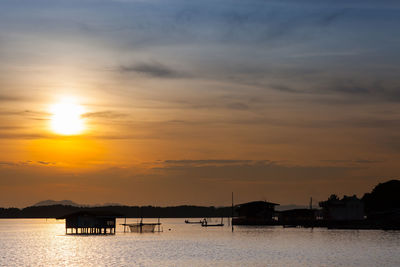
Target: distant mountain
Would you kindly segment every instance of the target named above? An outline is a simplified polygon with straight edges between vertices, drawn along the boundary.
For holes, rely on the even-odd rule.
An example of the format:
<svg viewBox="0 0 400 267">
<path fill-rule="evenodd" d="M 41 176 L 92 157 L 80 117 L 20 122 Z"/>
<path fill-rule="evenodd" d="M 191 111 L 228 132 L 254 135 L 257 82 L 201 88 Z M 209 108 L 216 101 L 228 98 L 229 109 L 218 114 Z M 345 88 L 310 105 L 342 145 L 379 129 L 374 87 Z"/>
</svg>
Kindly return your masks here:
<svg viewBox="0 0 400 267">
<path fill-rule="evenodd" d="M 59 201 L 51 200 L 43 200 L 45 201 L 41 201 L 33 205 L 34 206 L 49 206 L 58 205 L 73 206 L 78 207 L 85 206 L 76 203 L 70 200 L 63 200 Z"/>
<path fill-rule="evenodd" d="M 99 206 L 125 206 L 119 203 L 105 203 L 101 205 L 96 205 Z"/>
<path fill-rule="evenodd" d="M 118 203 L 111 203 L 97 204 L 89 205 L 79 204 L 74 202 L 70 200 L 63 200 L 59 201 L 51 200 L 44 200 L 32 205 L 33 207 L 42 206 L 46 206 L 61 205 L 79 207 L 94 207 L 113 206 L 124 206 Z"/>
</svg>

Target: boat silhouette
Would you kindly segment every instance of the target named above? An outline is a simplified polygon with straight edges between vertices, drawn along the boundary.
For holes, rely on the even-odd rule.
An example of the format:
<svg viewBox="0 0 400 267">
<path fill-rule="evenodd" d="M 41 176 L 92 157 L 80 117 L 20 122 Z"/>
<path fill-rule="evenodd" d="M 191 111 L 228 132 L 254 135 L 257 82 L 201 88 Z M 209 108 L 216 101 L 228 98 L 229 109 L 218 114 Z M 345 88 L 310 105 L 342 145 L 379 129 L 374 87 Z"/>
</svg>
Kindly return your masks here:
<svg viewBox="0 0 400 267">
<path fill-rule="evenodd" d="M 217 224 L 212 224 L 208 223 L 207 219 L 205 217 L 201 222 L 201 226 L 204 227 L 220 227 L 224 226 L 223 222 L 223 218 L 221 218 L 221 223 Z"/>
</svg>

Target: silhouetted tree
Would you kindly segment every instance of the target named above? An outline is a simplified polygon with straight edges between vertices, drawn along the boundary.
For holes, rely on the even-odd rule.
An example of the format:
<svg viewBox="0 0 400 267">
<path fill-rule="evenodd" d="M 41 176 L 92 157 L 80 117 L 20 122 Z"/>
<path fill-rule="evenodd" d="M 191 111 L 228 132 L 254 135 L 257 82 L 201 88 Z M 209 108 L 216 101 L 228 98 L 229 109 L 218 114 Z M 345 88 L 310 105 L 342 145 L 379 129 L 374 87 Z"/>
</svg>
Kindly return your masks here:
<svg viewBox="0 0 400 267">
<path fill-rule="evenodd" d="M 371 193 L 366 193 L 362 199 L 364 202 L 366 214 L 371 213 L 387 211 L 395 209 L 400 209 L 400 180 L 390 180 L 390 181 L 383 183 L 378 184 L 372 191 Z"/>
</svg>

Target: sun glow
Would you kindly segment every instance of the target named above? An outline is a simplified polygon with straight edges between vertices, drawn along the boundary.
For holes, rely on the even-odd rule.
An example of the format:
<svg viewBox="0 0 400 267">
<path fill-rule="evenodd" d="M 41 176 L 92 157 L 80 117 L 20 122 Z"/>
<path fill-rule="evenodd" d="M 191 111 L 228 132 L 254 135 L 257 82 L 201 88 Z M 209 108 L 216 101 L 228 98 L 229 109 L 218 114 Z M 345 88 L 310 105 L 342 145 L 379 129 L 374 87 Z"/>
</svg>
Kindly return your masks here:
<svg viewBox="0 0 400 267">
<path fill-rule="evenodd" d="M 55 133 L 63 135 L 76 135 L 80 134 L 84 131 L 85 127 L 84 121 L 82 117 L 85 111 L 83 107 L 75 102 L 74 100 L 70 99 L 64 99 L 57 104 L 52 105 L 50 111 L 52 115 L 51 118 L 51 128 Z"/>
</svg>

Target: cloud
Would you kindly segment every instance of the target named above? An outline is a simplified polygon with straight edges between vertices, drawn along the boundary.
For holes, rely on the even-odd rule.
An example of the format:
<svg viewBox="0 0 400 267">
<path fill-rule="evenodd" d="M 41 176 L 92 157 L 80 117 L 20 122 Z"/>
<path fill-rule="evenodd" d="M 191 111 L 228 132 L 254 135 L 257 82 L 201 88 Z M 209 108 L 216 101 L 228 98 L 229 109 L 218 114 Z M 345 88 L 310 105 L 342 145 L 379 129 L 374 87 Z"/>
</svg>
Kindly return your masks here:
<svg viewBox="0 0 400 267">
<path fill-rule="evenodd" d="M 141 74 L 152 77 L 161 78 L 182 78 L 187 77 L 187 75 L 171 68 L 160 63 L 154 62 L 150 63 L 142 63 L 131 65 L 126 66 L 124 65 L 119 67 L 118 70 L 123 73 L 129 73 L 133 72 Z"/>
<path fill-rule="evenodd" d="M 198 190 L 202 188 L 208 192 L 206 188 L 212 188 L 220 192 L 225 192 L 235 187 L 236 192 L 244 194 L 245 191 L 250 190 L 246 193 L 250 199 L 259 194 L 265 194 L 279 201 L 284 198 L 291 198 L 289 194 L 293 194 L 292 199 L 297 198 L 293 195 L 307 195 L 306 191 L 310 192 L 314 188 L 316 184 L 333 184 L 350 182 L 347 179 L 355 174 L 352 173 L 362 170 L 361 166 L 353 165 L 344 166 L 312 165 L 300 166 L 268 161 L 240 160 L 167 160 L 161 163 L 155 162 L 156 167 L 151 168 L 155 172 L 148 175 L 161 183 L 172 185 L 176 184 L 180 188 L 187 188 L 188 191 Z M 329 195 L 329 191 L 331 192 L 332 188 L 324 187 L 324 192 L 314 193 L 314 195 L 319 197 L 323 194 Z M 281 188 L 285 188 L 284 192 Z"/>
<path fill-rule="evenodd" d="M 1 96 L 0 94 L 0 102 L 12 102 L 25 101 L 26 99 L 25 97 L 13 95 L 12 94 L 6 95 L 2 94 Z"/>
<path fill-rule="evenodd" d="M 320 25 L 325 27 L 328 26 L 338 20 L 346 14 L 349 10 L 350 9 L 343 9 L 338 11 L 323 15 L 319 20 Z"/>
<path fill-rule="evenodd" d="M 6 161 L 0 161 L 0 166 L 17 166 L 20 165 L 16 162 Z"/>
<path fill-rule="evenodd" d="M 335 93 L 347 96 L 351 96 L 349 100 L 355 103 L 360 102 L 376 101 L 385 102 L 400 102 L 400 82 L 396 77 L 395 80 L 389 78 L 385 81 L 380 78 L 383 78 L 378 76 L 368 77 L 351 78 L 347 77 L 337 77 L 332 81 L 330 81 L 328 85 L 322 86 L 322 90 L 319 90 L 319 93 Z M 317 93 L 318 83 L 322 80 L 321 77 L 314 86 L 315 88 L 314 92 Z"/>
<path fill-rule="evenodd" d="M 20 126 L 7 126 L 9 125 L 3 126 L 5 125 L 0 125 L 0 130 L 13 130 L 22 129 L 26 127 Z"/>
<path fill-rule="evenodd" d="M 104 118 L 109 119 L 122 118 L 128 116 L 128 114 L 116 112 L 114 111 L 100 111 L 96 112 L 90 112 L 86 113 L 81 116 L 83 118 Z"/>
<path fill-rule="evenodd" d="M 247 104 L 239 102 L 234 102 L 236 103 L 231 103 L 226 106 L 230 109 L 239 110 L 248 110 L 249 108 L 249 106 Z"/>
<path fill-rule="evenodd" d="M 0 139 L 19 139 L 23 140 L 42 139 L 47 139 L 56 138 L 56 136 L 47 134 L 33 133 L 0 133 Z"/>
<path fill-rule="evenodd" d="M 9 115 L 16 116 L 24 116 L 29 117 L 32 119 L 38 120 L 42 120 L 47 119 L 43 117 L 46 117 L 50 115 L 50 114 L 45 112 L 28 110 L 0 110 L 0 116 L 11 116 Z"/>
<path fill-rule="evenodd" d="M 303 92 L 292 88 L 285 85 L 279 84 L 272 84 L 267 87 L 270 88 L 283 92 L 288 93 L 301 93 Z"/>
<path fill-rule="evenodd" d="M 21 167 L 26 166 L 45 165 L 43 166 L 50 165 L 55 165 L 56 163 L 57 162 L 41 161 L 36 161 L 29 160 L 25 161 L 0 161 L 0 166 L 11 166 L 15 167 L 17 166 Z"/>
<path fill-rule="evenodd" d="M 43 161 L 36 161 L 36 163 L 43 165 L 55 165 L 56 163 L 57 162 Z"/>
<path fill-rule="evenodd" d="M 352 165 L 357 164 L 364 164 L 368 165 L 369 164 L 382 163 L 386 162 L 383 160 L 378 160 L 360 159 L 356 159 L 354 160 L 321 160 L 322 162 L 326 162 L 338 164 Z"/>
<path fill-rule="evenodd" d="M 140 134 L 132 134 L 128 135 L 124 134 L 97 134 L 96 132 L 89 134 L 82 135 L 76 136 L 65 136 L 47 133 L 14 133 L 0 132 L 0 139 L 31 140 L 43 139 L 54 140 L 61 140 L 78 139 L 82 140 L 86 139 L 89 140 L 93 139 L 104 140 L 113 140 L 136 139 L 153 139 L 158 138 L 154 135 Z"/>
<path fill-rule="evenodd" d="M 273 162 L 266 160 L 262 161 L 246 160 L 239 160 L 217 159 L 204 159 L 202 160 L 166 160 L 162 162 L 168 166 L 174 165 L 172 166 L 195 166 L 216 165 L 245 165 L 252 164 L 250 165 L 259 164 L 264 164 L 268 163 L 269 164 Z"/>
<path fill-rule="evenodd" d="M 358 95 L 362 95 L 371 94 L 372 92 L 370 85 L 363 85 L 359 84 L 357 81 L 347 81 L 345 79 L 341 80 L 337 80 L 334 84 L 331 85 L 329 89 L 336 92 L 349 94 Z"/>
</svg>

